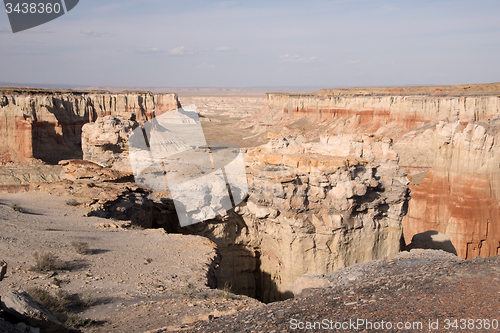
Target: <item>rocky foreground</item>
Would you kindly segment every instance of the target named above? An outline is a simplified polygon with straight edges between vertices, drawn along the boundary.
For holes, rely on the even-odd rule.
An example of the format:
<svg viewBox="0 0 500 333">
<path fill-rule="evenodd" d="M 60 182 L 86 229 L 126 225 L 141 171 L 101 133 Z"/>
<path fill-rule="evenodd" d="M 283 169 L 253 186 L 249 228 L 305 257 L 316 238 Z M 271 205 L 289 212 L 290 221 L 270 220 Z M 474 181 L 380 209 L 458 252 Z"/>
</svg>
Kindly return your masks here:
<svg viewBox="0 0 500 333">
<path fill-rule="evenodd" d="M 325 288 L 304 290 L 302 298 L 273 303 L 254 309 L 190 325 L 182 332 L 321 332 L 325 331 L 364 332 L 370 331 L 393 332 L 407 331 L 414 332 L 422 331 L 449 332 L 498 332 L 500 325 L 500 256 L 470 260 L 464 260 L 446 252 L 433 250 L 413 250 L 409 252 L 403 252 L 394 259 L 385 261 L 373 261 L 340 269 L 330 276 L 317 277 L 328 282 Z"/>
<path fill-rule="evenodd" d="M 0 332 L 37 332 L 11 327 L 10 323 L 25 323 L 29 326 L 48 327 L 44 319 L 53 316 L 52 329 L 40 332 L 67 332 L 62 322 L 86 332 L 143 332 L 163 327 L 171 329 L 180 328 L 183 324 L 261 305 L 259 301 L 243 296 L 235 295 L 224 289 L 211 289 L 216 286 L 217 272 L 220 261 L 215 244 L 205 238 L 190 235 L 168 234 L 160 229 L 150 230 L 132 227 L 127 223 L 94 217 L 83 217 L 84 210 L 67 203 L 79 199 L 73 196 L 59 197 L 51 196 L 46 193 L 23 193 L 19 194 L 0 194 L 0 269 L 4 260 L 7 266 L 0 279 L 0 326 Z M 55 315 L 41 315 L 30 306 L 26 306 L 17 291 L 26 291 L 34 298 L 42 295 L 41 303 L 56 305 Z M 50 253 L 58 259 L 38 260 L 35 254 L 42 255 Z"/>
</svg>

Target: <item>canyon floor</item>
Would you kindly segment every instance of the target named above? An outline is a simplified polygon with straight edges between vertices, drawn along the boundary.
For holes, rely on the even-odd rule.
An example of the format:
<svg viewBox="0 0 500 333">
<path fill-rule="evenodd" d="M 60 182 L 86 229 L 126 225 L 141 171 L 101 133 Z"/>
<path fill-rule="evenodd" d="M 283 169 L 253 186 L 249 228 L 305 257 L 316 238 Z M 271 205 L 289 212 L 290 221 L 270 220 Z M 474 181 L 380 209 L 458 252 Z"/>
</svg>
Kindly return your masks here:
<svg viewBox="0 0 500 333">
<path fill-rule="evenodd" d="M 48 195 L 42 192 L 0 194 L 0 253 L 9 266 L 6 276 L 0 284 L 0 296 L 12 289 L 30 290 L 34 288 L 48 291 L 52 295 L 77 295 L 86 305 L 81 307 L 76 306 L 70 313 L 83 319 L 92 318 L 92 324 L 79 328 L 84 332 L 152 332 L 159 333 L 176 331 L 191 332 L 287 332 L 299 330 L 300 325 L 319 325 L 306 331 L 322 331 L 337 323 L 367 321 L 374 323 L 386 322 L 384 332 L 396 332 L 400 329 L 388 329 L 388 324 L 421 325 L 426 332 L 434 324 L 437 332 L 452 331 L 456 319 L 459 326 L 471 324 L 465 320 L 474 319 L 474 326 L 497 323 L 500 318 L 500 257 L 480 258 L 464 260 L 443 251 L 427 250 L 413 250 L 388 261 L 375 261 L 343 268 L 328 276 L 320 277 L 328 281 L 328 287 L 317 289 L 306 289 L 299 298 L 265 305 L 251 298 L 208 287 L 207 267 L 217 256 L 213 243 L 203 237 L 173 234 L 167 234 L 161 230 L 148 230 L 130 227 L 127 223 L 94 217 L 83 217 L 85 210 L 69 206 L 67 202 L 73 198 Z M 31 267 L 36 263 L 33 252 L 56 254 L 60 260 L 60 268 L 44 272 L 36 272 Z M 86 255 L 77 253 L 71 242 L 84 242 L 88 244 L 90 252 Z M 351 325 L 346 331 L 363 331 L 367 327 Z M 492 329 L 477 329 L 468 331 L 498 331 Z"/>
</svg>

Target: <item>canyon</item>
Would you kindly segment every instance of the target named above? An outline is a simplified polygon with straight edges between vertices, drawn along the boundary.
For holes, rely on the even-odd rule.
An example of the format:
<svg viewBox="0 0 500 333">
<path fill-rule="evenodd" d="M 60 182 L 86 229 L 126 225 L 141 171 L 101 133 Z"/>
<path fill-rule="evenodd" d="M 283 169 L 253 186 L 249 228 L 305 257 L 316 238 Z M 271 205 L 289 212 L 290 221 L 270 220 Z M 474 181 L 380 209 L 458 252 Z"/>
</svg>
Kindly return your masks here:
<svg viewBox="0 0 500 333">
<path fill-rule="evenodd" d="M 81 130 L 84 124 L 94 121 L 98 118 L 108 115 L 125 115 L 130 118 L 132 112 L 139 121 L 148 120 L 167 111 L 178 109 L 177 95 L 173 94 L 153 94 L 149 92 L 141 92 L 127 91 L 119 93 L 112 93 L 100 91 L 66 91 L 40 90 L 24 88 L 0 88 L 2 121 L 0 125 L 0 147 L 1 163 L 31 162 L 35 158 L 47 163 L 57 163 L 60 159 L 82 158 L 81 143 Z"/>
<path fill-rule="evenodd" d="M 394 150 L 399 154 L 399 164 L 410 173 L 411 198 L 408 208 L 408 213 L 403 220 L 404 234 L 407 244 L 415 234 L 435 230 L 447 235 L 455 246 L 459 256 L 466 259 L 498 255 L 500 251 L 499 221 L 497 212 L 499 201 L 497 190 L 498 160 L 497 120 L 500 114 L 500 84 L 453 86 L 385 88 L 351 88 L 324 90 L 311 94 L 267 94 L 265 107 L 253 121 L 242 121 L 241 127 L 251 127 L 257 132 L 274 131 L 282 135 L 302 136 L 306 141 L 316 141 L 323 134 L 336 135 L 350 133 L 364 133 L 392 138 Z"/>
<path fill-rule="evenodd" d="M 500 255 L 500 222 L 499 218 L 500 168 L 498 139 L 500 122 L 500 84 L 453 86 L 324 89 L 314 93 L 291 94 L 285 93 L 226 95 L 184 95 L 130 91 L 115 93 L 104 91 L 53 91 L 13 88 L 1 89 L 0 120 L 0 191 L 40 191 L 53 195 L 74 197 L 87 216 L 95 216 L 125 221 L 146 228 L 162 228 L 169 233 L 203 236 L 214 243 L 220 256 L 217 284 L 234 292 L 256 298 L 266 303 L 284 300 L 300 293 L 304 288 L 321 286 L 322 280 L 314 277 L 332 274 L 340 268 L 375 260 L 392 259 L 417 235 L 433 229 L 447 236 L 462 259 Z M 170 191 L 153 191 L 134 184 L 129 158 L 128 139 L 134 129 L 144 126 L 155 117 L 190 104 L 196 104 L 207 143 L 224 141 L 239 144 L 244 157 L 249 193 L 241 204 L 201 223 L 181 228 Z M 211 193 L 208 187 L 196 191 Z M 213 199 L 207 194 L 203 199 L 209 202 Z"/>
</svg>

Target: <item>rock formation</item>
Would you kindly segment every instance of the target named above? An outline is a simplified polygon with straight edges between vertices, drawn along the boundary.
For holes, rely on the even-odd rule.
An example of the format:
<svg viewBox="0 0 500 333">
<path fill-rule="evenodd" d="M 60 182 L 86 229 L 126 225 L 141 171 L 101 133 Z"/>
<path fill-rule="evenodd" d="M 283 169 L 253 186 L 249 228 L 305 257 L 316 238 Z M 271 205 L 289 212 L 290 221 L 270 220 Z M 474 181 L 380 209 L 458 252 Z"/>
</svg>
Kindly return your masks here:
<svg viewBox="0 0 500 333">
<path fill-rule="evenodd" d="M 486 257 L 500 254 L 500 148 L 498 144 L 500 137 L 500 121 L 496 118 L 491 118 L 488 123 L 472 122 L 467 124 L 440 122 L 436 127 L 434 139 L 435 145 L 435 155 L 433 168 L 418 186 L 411 185 L 412 198 L 408 215 L 404 219 L 405 238 L 410 239 L 413 235 L 426 230 L 436 230 L 449 236 L 456 248 L 459 256 L 469 259 L 479 256 Z"/>
<path fill-rule="evenodd" d="M 62 167 L 60 178 L 64 180 L 77 181 L 82 180 L 86 180 L 93 183 L 112 182 L 120 181 L 130 177 L 130 174 L 124 173 L 114 169 L 104 167 L 92 162 L 84 160 L 64 160 L 59 162 Z"/>
<path fill-rule="evenodd" d="M 430 230 L 436 230 L 446 234 L 455 245 L 459 256 L 466 258 L 495 255 L 499 253 L 500 224 L 497 218 L 499 201 L 497 192 L 498 156 L 496 138 L 498 132 L 497 119 L 500 115 L 500 84 L 434 87 L 370 88 L 354 88 L 323 90 L 314 94 L 267 94 L 266 106 L 254 121 L 242 121 L 242 126 L 254 126 L 255 131 L 271 131 L 286 135 L 302 136 L 306 141 L 316 141 L 324 134 L 369 133 L 393 138 L 393 149 L 400 155 L 400 164 L 410 172 L 412 181 L 411 188 L 412 192 L 408 216 L 404 219 L 405 238 L 408 242 L 413 235 Z"/>
<path fill-rule="evenodd" d="M 128 139 L 134 129 L 140 125 L 137 122 L 120 116 L 106 116 L 97 119 L 93 122 L 85 124 L 82 128 L 82 133 L 81 140 L 83 155 L 83 159 L 93 162 L 105 167 L 113 167 L 115 170 L 133 173 L 128 158 Z"/>
<path fill-rule="evenodd" d="M 392 140 L 373 135 L 323 135 L 319 143 L 306 144 L 291 138 L 275 137 L 267 145 L 247 150 L 245 155 L 249 192 L 247 200 L 238 206 L 235 212 L 229 211 L 214 219 L 189 227 L 176 229 L 182 232 L 206 236 L 216 243 L 222 257 L 219 286 L 229 286 L 233 292 L 249 295 L 269 302 L 292 297 L 295 280 L 303 274 L 328 274 L 338 268 L 369 260 L 391 258 L 399 252 L 402 233 L 401 219 L 406 212 L 408 197 L 408 181 L 405 171 L 398 166 L 398 156 L 391 146 Z M 115 161 L 127 161 L 128 150 L 122 145 L 135 125 L 121 118 L 108 116 L 84 126 L 84 150 L 94 162 L 112 167 L 124 165 Z M 118 207 L 128 202 L 133 207 L 142 202 L 141 218 L 134 219 L 144 226 L 160 225 L 170 230 L 175 230 L 176 221 L 172 199 L 168 193 L 158 194 L 156 199 L 146 193 L 126 192 L 117 188 L 106 193 L 106 198 L 116 192 L 115 199 L 103 203 L 93 214 L 100 216 L 117 216 Z M 62 179 L 92 179 L 86 169 L 94 170 L 95 163 L 64 161 Z M 200 195 L 200 200 L 215 200 L 220 189 L 208 188 L 212 185 L 197 183 L 192 192 Z M 101 138 L 113 147 L 108 154 L 99 150 Z M 87 195 L 92 191 L 101 192 L 104 185 L 96 184 L 90 189 L 83 189 Z M 94 171 L 108 178 L 108 168 Z M 140 197 L 133 200 L 126 199 L 135 195 Z M 70 193 L 76 196 L 75 185 Z M 83 163 L 81 172 L 76 168 Z M 136 187 L 126 185 L 130 190 Z"/>
<path fill-rule="evenodd" d="M 222 257 L 219 283 L 230 285 L 235 292 L 252 296 L 268 302 L 286 299 L 293 296 L 293 288 L 298 278 L 304 274 L 327 274 L 338 268 L 369 260 L 391 258 L 399 252 L 402 232 L 401 220 L 406 211 L 408 197 L 406 172 L 398 166 L 396 153 L 391 149 L 390 140 L 372 136 L 325 136 L 319 144 L 303 144 L 292 139 L 278 138 L 271 141 L 268 145 L 248 150 L 246 156 L 249 190 L 248 200 L 227 217 L 183 229 L 184 232 L 200 234 L 211 239 L 217 244 Z M 346 145 L 339 150 L 339 142 Z"/>
<path fill-rule="evenodd" d="M 15 162 L 28 162 L 34 159 L 39 159 L 46 162 L 55 163 L 63 159 L 82 158 L 81 141 L 82 125 L 107 115 L 120 115 L 130 119 L 132 112 L 138 121 L 143 121 L 168 111 L 177 109 L 178 105 L 177 94 L 154 94 L 147 92 L 134 92 L 112 93 L 98 91 L 94 92 L 39 90 L 4 88 L 0 91 L 0 148 L 0 164 Z"/>
<path fill-rule="evenodd" d="M 129 173 L 127 139 L 133 129 L 150 119 L 153 104 L 139 100 L 140 94 L 124 95 L 137 97 L 137 103 L 121 104 L 125 111 L 100 112 L 104 118 L 96 118 L 95 105 L 116 105 L 104 94 L 87 97 L 86 111 L 78 113 L 84 121 L 77 131 L 62 131 L 64 142 L 55 144 L 54 156 L 61 157 L 60 150 L 70 147 L 83 130 L 82 155 L 93 163 L 69 161 L 62 162 L 62 178 L 79 183 L 77 187 L 67 182 L 63 191 L 82 197 L 95 215 L 131 219 L 134 223 L 149 227 L 161 225 L 168 230 L 206 236 L 216 243 L 222 257 L 219 286 L 228 286 L 232 291 L 270 301 L 292 297 L 295 285 L 304 274 L 329 274 L 338 268 L 370 260 L 394 257 L 400 249 L 403 231 L 407 241 L 417 234 L 433 229 L 448 236 L 462 258 L 496 255 L 500 246 L 498 212 L 498 129 L 497 118 L 500 114 L 500 98 L 495 94 L 462 88 L 434 89 L 397 90 L 381 88 L 377 91 L 357 89 L 321 91 L 315 94 L 267 94 L 267 104 L 254 121 L 246 120 L 240 124 L 244 127 L 253 126 L 256 132 L 265 130 L 271 139 L 267 145 L 246 150 L 246 163 L 249 188 L 248 198 L 234 210 L 206 222 L 184 228 L 177 228 L 173 202 L 168 193 L 153 194 L 129 183 L 98 183 L 104 179 L 114 182 L 124 178 L 109 168 Z M 28 127 L 46 117 L 68 110 L 84 110 L 84 106 L 60 107 L 58 112 L 39 112 L 24 119 L 25 113 L 19 103 L 6 97 L 2 103 L 3 111 L 22 116 Z M 4 141 L 9 152 L 25 142 L 14 135 L 7 135 Z M 404 166 L 411 175 L 412 200 L 408 203 L 408 172 L 399 166 Z M 30 142 L 42 145 L 43 139 L 31 135 L 40 131 L 31 130 Z M 171 95 L 151 96 L 153 103 L 171 105 L 160 100 Z M 204 199 L 210 189 L 196 189 Z M 32 146 L 33 157 L 41 151 Z M 12 160 L 12 152 L 1 156 Z M 130 116 L 132 111 L 137 113 L 136 119 Z M 59 99 L 51 97 L 54 106 Z"/>
</svg>

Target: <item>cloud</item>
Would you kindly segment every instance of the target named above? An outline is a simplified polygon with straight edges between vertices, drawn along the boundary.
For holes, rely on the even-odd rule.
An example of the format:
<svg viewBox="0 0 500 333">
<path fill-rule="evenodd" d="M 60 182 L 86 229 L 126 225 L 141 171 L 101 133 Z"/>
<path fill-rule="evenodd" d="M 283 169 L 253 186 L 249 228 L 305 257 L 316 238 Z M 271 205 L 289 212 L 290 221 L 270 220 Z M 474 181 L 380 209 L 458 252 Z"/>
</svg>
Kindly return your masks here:
<svg viewBox="0 0 500 333">
<path fill-rule="evenodd" d="M 169 51 L 169 54 L 172 55 L 180 56 L 181 55 L 185 55 L 186 53 L 186 48 L 183 46 L 179 46 L 181 47 L 177 47 Z"/>
<path fill-rule="evenodd" d="M 221 46 L 223 47 L 219 47 L 215 49 L 215 51 L 220 52 L 225 52 L 232 51 L 233 49 L 229 47 L 225 46 Z"/>
<path fill-rule="evenodd" d="M 346 65 L 352 65 L 357 64 L 361 62 L 360 60 L 351 60 L 343 63 Z"/>
<path fill-rule="evenodd" d="M 85 30 L 80 32 L 88 37 L 97 37 L 110 36 L 114 36 L 113 34 L 109 33 L 103 33 L 90 30 Z"/>
<path fill-rule="evenodd" d="M 206 69 L 215 68 L 215 65 L 213 64 L 208 64 L 204 62 L 204 63 L 198 65 L 194 68 L 202 69 Z"/>
<path fill-rule="evenodd" d="M 35 50 L 37 49 L 29 50 L 20 50 L 4 49 L 0 49 L 0 54 L 4 55 L 17 56 L 42 56 L 52 54 L 48 52 L 50 51 L 44 50 Z"/>
<path fill-rule="evenodd" d="M 316 56 L 308 57 L 304 57 L 297 55 L 292 55 L 287 54 L 279 56 L 280 61 L 284 62 L 293 63 L 309 63 L 316 62 L 317 57 Z"/>
<path fill-rule="evenodd" d="M 136 53 L 145 54 L 154 54 L 162 52 L 162 50 L 160 48 L 156 47 L 152 47 L 148 48 L 143 48 L 135 50 Z"/>
</svg>

